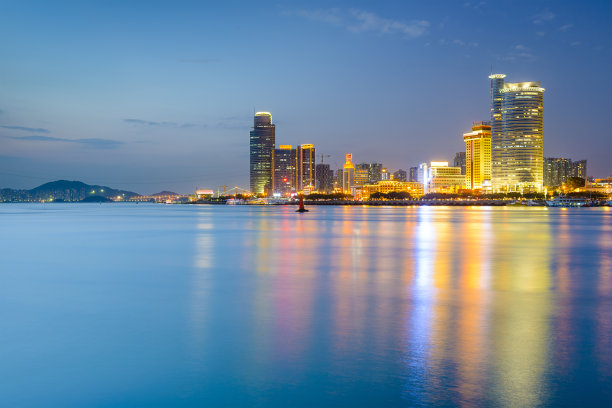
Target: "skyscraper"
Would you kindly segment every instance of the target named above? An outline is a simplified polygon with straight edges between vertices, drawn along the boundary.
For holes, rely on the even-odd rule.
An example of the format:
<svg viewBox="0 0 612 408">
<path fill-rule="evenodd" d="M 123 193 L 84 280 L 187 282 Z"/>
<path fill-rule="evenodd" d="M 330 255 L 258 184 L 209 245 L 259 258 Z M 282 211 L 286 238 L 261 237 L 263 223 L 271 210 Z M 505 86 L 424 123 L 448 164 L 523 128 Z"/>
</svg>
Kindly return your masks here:
<svg viewBox="0 0 612 408">
<path fill-rule="evenodd" d="M 279 145 L 274 154 L 274 192 L 282 195 L 283 196 L 287 196 L 296 191 L 295 187 L 296 169 L 296 162 L 297 154 L 292 145 Z"/>
<path fill-rule="evenodd" d="M 493 186 L 495 190 L 508 191 L 541 191 L 543 186 L 543 91 L 539 82 L 504 83 L 504 75 L 495 74 L 490 76 L 491 84 L 492 170 Z"/>
<path fill-rule="evenodd" d="M 466 188 L 471 189 L 480 189 L 491 186 L 491 125 L 487 122 L 474 122 L 472 128 L 472 132 L 464 133 L 463 136 L 466 146 L 465 159 L 465 170 Z"/>
<path fill-rule="evenodd" d="M 405 170 L 401 169 L 400 169 L 393 173 L 393 179 L 397 181 L 407 181 L 407 173 Z"/>
<path fill-rule="evenodd" d="M 268 112 L 257 112 L 254 117 L 254 124 L 253 129 L 250 133 L 250 189 L 253 194 L 262 194 L 266 195 L 270 194 L 274 186 L 274 159 L 275 137 L 275 126 L 272 122 L 272 115 Z"/>
<path fill-rule="evenodd" d="M 296 170 L 297 174 L 296 181 L 297 181 L 296 188 L 298 192 L 305 191 L 303 190 L 314 191 L 316 188 L 316 150 L 312 144 L 302 144 L 297 147 L 297 155 Z"/>
<path fill-rule="evenodd" d="M 500 185 L 502 166 L 502 159 L 501 154 L 503 147 L 501 125 L 502 113 L 501 115 L 502 97 L 500 91 L 504 85 L 505 74 L 491 74 L 489 77 L 491 81 L 491 88 L 490 92 L 491 104 L 491 141 L 492 177 L 492 183 L 495 188 Z"/>
<path fill-rule="evenodd" d="M 558 187 L 565 183 L 568 177 L 580 177 L 586 180 L 586 170 L 587 162 L 586 160 L 574 161 L 564 158 L 552 158 L 544 158 L 544 185 L 547 187 Z"/>
<path fill-rule="evenodd" d="M 409 182 L 417 182 L 418 180 L 418 167 L 410 167 L 409 172 Z"/>
</svg>

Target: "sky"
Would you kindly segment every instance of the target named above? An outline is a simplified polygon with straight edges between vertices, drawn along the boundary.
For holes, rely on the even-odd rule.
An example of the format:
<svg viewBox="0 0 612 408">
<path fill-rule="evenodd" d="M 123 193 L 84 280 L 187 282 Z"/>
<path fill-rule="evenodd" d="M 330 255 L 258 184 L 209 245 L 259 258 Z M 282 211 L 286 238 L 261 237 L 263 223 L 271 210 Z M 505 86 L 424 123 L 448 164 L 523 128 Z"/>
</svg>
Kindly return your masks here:
<svg viewBox="0 0 612 408">
<path fill-rule="evenodd" d="M 190 193 L 197 188 L 215 189 L 221 185 L 248 187 L 249 133 L 255 111 L 270 111 L 274 117 L 277 144 L 313 143 L 333 169 L 341 167 L 346 153 L 352 153 L 354 162 L 381 162 L 393 172 L 433 160 L 452 161 L 456 152 L 465 150 L 461 134 L 471 130 L 472 121 L 490 120 L 489 72 L 504 73 L 508 82 L 539 81 L 544 89 L 544 156 L 588 160 L 588 176 L 604 177 L 612 174 L 612 133 L 607 125 L 612 109 L 612 2 L 606 1 L 305 1 L 52 1 L 0 0 L 0 187 L 29 188 L 58 179 L 76 180 L 149 194 L 163 190 Z"/>
</svg>

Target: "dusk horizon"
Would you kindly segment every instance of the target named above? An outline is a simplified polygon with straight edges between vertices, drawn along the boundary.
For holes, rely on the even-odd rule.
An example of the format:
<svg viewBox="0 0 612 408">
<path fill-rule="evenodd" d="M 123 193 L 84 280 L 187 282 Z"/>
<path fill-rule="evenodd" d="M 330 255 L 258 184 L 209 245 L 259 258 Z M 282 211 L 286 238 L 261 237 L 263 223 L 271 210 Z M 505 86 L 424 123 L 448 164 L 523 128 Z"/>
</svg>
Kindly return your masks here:
<svg viewBox="0 0 612 408">
<path fill-rule="evenodd" d="M 405 4 L 340 3 L 335 7 L 310 2 L 308 6 L 240 2 L 205 7 L 197 2 L 182 2 L 178 8 L 167 3 L 64 3 L 64 8 L 37 1 L 6 3 L 0 33 L 15 40 L 0 47 L 6 58 L 0 74 L 6 82 L 0 100 L 0 137 L 3 147 L 0 163 L 0 188 L 30 188 L 55 179 L 75 180 L 145 193 L 167 190 L 190 194 L 197 188 L 215 188 L 220 185 L 248 187 L 248 137 L 254 111 L 272 112 L 279 144 L 314 144 L 334 170 L 341 167 L 346 153 L 352 153 L 356 162 L 378 162 L 393 171 L 432 161 L 450 161 L 463 147 L 462 133 L 469 131 L 473 122 L 490 120 L 488 74 L 505 73 L 511 82 L 539 81 L 546 90 L 544 101 L 544 156 L 588 160 L 589 176 L 603 178 L 612 174 L 608 153 L 612 148 L 612 138 L 603 118 L 612 108 L 608 70 L 612 62 L 609 29 L 605 21 L 611 10 L 609 2 L 591 2 L 587 5 L 546 1 L 491 3 L 484 2 Z M 27 19 L 28 31 L 18 28 Z"/>
</svg>

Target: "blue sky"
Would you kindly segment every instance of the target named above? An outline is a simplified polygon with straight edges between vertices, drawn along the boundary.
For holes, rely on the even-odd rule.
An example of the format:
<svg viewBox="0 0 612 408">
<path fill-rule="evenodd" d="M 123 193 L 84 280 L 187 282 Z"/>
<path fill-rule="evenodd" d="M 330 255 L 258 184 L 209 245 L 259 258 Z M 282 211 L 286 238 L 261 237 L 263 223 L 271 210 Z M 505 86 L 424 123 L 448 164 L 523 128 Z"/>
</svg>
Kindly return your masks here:
<svg viewBox="0 0 612 408">
<path fill-rule="evenodd" d="M 313 143 L 334 167 L 342 165 L 344 153 L 353 153 L 356 162 L 382 162 L 393 171 L 430 160 L 452 160 L 456 151 L 463 150 L 462 133 L 470 130 L 472 121 L 489 120 L 489 70 L 507 74 L 509 81 L 541 81 L 544 88 L 544 155 L 589 160 L 589 175 L 601 177 L 612 174 L 612 136 L 607 121 L 612 108 L 612 3 L 608 1 L 394 1 L 309 2 L 71 1 L 0 1 L 0 54 L 0 187 L 29 188 L 54 179 L 74 179 L 147 193 L 167 189 L 184 192 L 223 185 L 248 186 L 248 134 L 254 110 L 272 111 L 279 144 Z"/>
</svg>

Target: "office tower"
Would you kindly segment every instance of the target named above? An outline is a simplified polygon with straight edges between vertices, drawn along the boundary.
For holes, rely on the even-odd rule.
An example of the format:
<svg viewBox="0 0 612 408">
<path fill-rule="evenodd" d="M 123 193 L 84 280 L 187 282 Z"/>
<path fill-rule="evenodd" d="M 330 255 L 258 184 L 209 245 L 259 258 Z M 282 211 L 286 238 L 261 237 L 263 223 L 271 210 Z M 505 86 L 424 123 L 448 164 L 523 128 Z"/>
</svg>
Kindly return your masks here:
<svg viewBox="0 0 612 408">
<path fill-rule="evenodd" d="M 346 154 L 346 160 L 343 169 L 342 189 L 343 193 L 348 194 L 352 194 L 351 190 L 354 185 L 354 179 L 355 167 L 352 161 L 352 154 Z"/>
<path fill-rule="evenodd" d="M 397 181 L 407 181 L 407 173 L 405 170 L 401 169 L 400 169 L 393 173 L 393 179 Z"/>
<path fill-rule="evenodd" d="M 254 117 L 254 124 L 253 129 L 250 133 L 250 189 L 253 194 L 262 194 L 266 195 L 270 194 L 274 184 L 274 159 L 275 137 L 275 126 L 272 122 L 272 115 L 268 112 L 257 112 Z"/>
<path fill-rule="evenodd" d="M 457 152 L 454 158 L 454 159 L 453 163 L 454 167 L 460 167 L 461 169 L 462 174 L 466 175 L 466 152 Z"/>
<path fill-rule="evenodd" d="M 409 182 L 418 182 L 418 167 L 410 167 L 409 172 Z"/>
<path fill-rule="evenodd" d="M 296 192 L 295 186 L 296 170 L 296 162 L 297 154 L 292 145 L 279 145 L 274 154 L 274 192 L 283 196 L 288 196 L 292 193 Z"/>
<path fill-rule="evenodd" d="M 463 138 L 466 146 L 465 159 L 465 180 L 466 188 L 471 189 L 479 189 L 486 188 L 491 186 L 491 126 L 489 122 L 474 122 L 472 128 L 472 132 L 464 133 Z"/>
<path fill-rule="evenodd" d="M 503 148 L 502 137 L 502 129 L 501 125 L 502 117 L 502 97 L 500 91 L 504 85 L 505 74 L 491 74 L 489 77 L 491 81 L 490 97 L 491 99 L 491 115 L 490 119 L 491 127 L 491 141 L 492 151 L 491 155 L 492 159 L 492 184 L 496 190 L 501 185 L 502 169 L 502 155 L 501 153 Z"/>
<path fill-rule="evenodd" d="M 316 165 L 316 187 L 317 191 L 322 192 L 329 193 L 333 190 L 334 186 L 333 171 L 328 164 L 321 163 Z"/>
<path fill-rule="evenodd" d="M 369 178 L 368 182 L 372 184 L 376 183 L 382 180 L 382 171 L 383 167 L 381 163 L 370 163 L 369 166 Z"/>
<path fill-rule="evenodd" d="M 417 180 L 418 182 L 423 184 L 423 187 L 424 193 L 428 193 L 428 185 L 429 171 L 429 167 L 427 163 L 421 163 L 418 168 Z"/>
<path fill-rule="evenodd" d="M 503 74 L 490 75 L 491 81 L 491 91 L 492 165 L 493 189 L 505 191 L 541 191 L 543 183 L 543 96 L 544 88 L 540 88 L 540 82 L 505 83 Z"/>
<path fill-rule="evenodd" d="M 311 192 L 316 189 L 316 150 L 312 144 L 302 144 L 297 147 L 296 178 L 297 183 L 296 188 L 298 192 L 306 191 Z"/>
<path fill-rule="evenodd" d="M 335 173 L 334 184 L 334 190 L 337 191 L 342 191 L 343 185 L 343 168 L 338 168 Z"/>
</svg>

